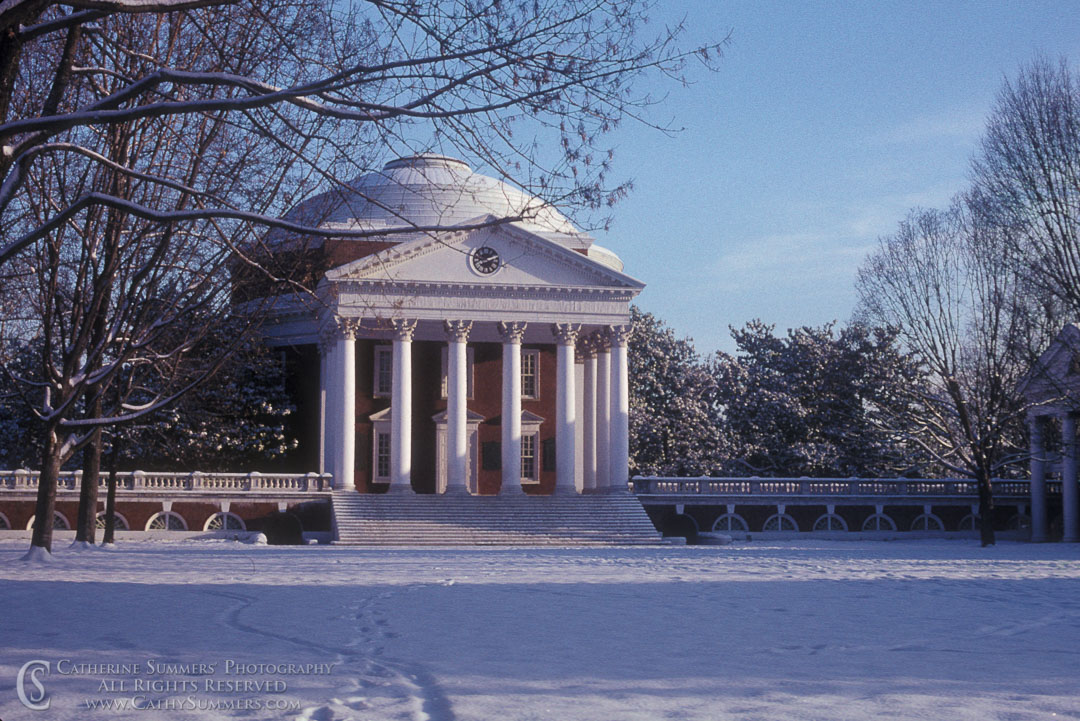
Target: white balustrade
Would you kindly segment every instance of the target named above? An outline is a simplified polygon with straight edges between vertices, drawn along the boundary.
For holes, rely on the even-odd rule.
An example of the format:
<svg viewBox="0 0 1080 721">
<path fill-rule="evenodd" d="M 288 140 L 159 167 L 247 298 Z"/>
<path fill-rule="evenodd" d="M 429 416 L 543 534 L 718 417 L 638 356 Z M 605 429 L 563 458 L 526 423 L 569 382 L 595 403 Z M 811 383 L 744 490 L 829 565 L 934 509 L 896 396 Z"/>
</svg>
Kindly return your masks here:
<svg viewBox="0 0 1080 721">
<path fill-rule="evenodd" d="M 305 493 L 330 491 L 334 486 L 331 474 L 320 473 L 294 474 L 228 473 L 184 472 L 153 472 L 136 471 L 117 473 L 117 489 L 125 492 L 194 494 L 203 493 L 247 493 L 258 494 Z M 6 491 L 32 491 L 38 488 L 40 472 L 20 469 L 16 470 L 0 470 L 0 495 Z M 78 491 L 83 471 L 62 471 L 57 478 L 57 490 L 62 491 Z M 109 472 L 101 472 L 98 484 L 100 489 L 107 489 Z"/>
</svg>

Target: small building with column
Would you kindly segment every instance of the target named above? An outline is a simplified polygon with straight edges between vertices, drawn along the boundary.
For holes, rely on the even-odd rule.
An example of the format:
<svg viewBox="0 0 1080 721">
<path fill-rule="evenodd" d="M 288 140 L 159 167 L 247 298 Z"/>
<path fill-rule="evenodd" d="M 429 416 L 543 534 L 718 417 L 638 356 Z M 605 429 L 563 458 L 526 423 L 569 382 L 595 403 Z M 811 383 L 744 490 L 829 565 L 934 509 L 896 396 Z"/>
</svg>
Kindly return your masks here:
<svg viewBox="0 0 1080 721">
<path fill-rule="evenodd" d="M 552 208 L 506 183 L 473 172 L 465 162 L 444 156 L 420 155 L 391 161 L 381 172 L 360 176 L 348 189 L 319 196 L 298 207 L 289 217 L 325 228 L 388 230 L 363 239 L 304 240 L 304 251 L 317 275 L 314 298 L 291 294 L 278 297 L 264 334 L 270 344 L 302 350 L 297 372 L 318 380 L 319 471 L 332 473 L 336 491 L 369 494 L 512 497 L 628 493 L 628 371 L 629 303 L 645 286 L 623 272 L 622 262 Z"/>
<path fill-rule="evenodd" d="M 1018 387 L 1028 407 L 1027 415 L 1030 443 L 1030 497 L 1032 540 L 1038 542 L 1050 540 L 1059 529 L 1063 541 L 1080 542 L 1080 488 L 1078 484 L 1078 455 L 1077 420 L 1080 416 L 1080 324 L 1068 324 L 1037 360 Z M 1060 476 L 1060 495 L 1048 493 L 1048 475 Z M 1055 522 L 1060 507 L 1060 530 Z"/>
</svg>

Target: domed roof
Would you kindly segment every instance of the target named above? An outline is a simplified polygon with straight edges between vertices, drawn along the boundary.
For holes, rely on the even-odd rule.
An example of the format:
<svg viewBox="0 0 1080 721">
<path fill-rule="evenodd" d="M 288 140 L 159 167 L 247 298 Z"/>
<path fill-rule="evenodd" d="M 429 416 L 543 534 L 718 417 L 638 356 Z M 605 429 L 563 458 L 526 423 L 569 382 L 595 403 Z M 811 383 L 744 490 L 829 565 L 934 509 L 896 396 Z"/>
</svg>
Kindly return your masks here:
<svg viewBox="0 0 1080 721">
<path fill-rule="evenodd" d="M 575 240 L 578 246 L 590 244 L 591 238 L 574 227 L 567 218 L 549 205 L 502 181 L 476 173 L 462 160 L 435 154 L 421 154 L 397 159 L 387 163 L 381 171 L 363 174 L 349 183 L 348 188 L 324 193 L 302 203 L 286 214 L 285 219 L 326 228 L 368 228 L 372 229 L 415 226 L 456 226 L 489 214 L 500 218 L 523 216 L 515 225 L 557 241 Z"/>
</svg>

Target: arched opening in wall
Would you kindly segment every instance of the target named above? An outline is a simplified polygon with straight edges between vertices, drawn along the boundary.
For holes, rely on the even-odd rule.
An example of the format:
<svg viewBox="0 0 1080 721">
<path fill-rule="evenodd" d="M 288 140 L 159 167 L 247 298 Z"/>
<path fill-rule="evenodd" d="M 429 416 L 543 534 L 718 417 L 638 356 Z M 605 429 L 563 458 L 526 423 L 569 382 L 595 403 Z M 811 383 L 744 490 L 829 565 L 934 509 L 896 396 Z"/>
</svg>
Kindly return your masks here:
<svg viewBox="0 0 1080 721">
<path fill-rule="evenodd" d="M 0 511 L 0 530 L 11 530 L 11 526 L 9 521 L 7 517 Z"/>
<path fill-rule="evenodd" d="M 242 531 L 246 530 L 246 525 L 240 517 L 230 512 L 219 512 L 210 516 L 205 523 L 203 529 L 205 531 L 230 530 L 238 530 Z"/>
<path fill-rule="evenodd" d="M 126 518 L 121 514 L 117 512 L 114 512 L 114 529 L 126 531 L 130 530 L 130 526 Z M 103 530 L 106 526 L 106 514 L 104 511 L 97 514 L 96 527 Z"/>
<path fill-rule="evenodd" d="M 188 527 L 186 522 L 183 517 L 176 513 L 171 511 L 162 511 L 152 516 L 147 522 L 144 530 L 148 531 L 157 530 L 182 531 L 187 531 Z"/>
<path fill-rule="evenodd" d="M 741 532 L 747 532 L 749 527 L 745 519 L 740 515 L 736 513 L 726 513 L 717 518 L 712 527 L 712 531 L 717 532 L 728 532 L 732 531 Z"/>
<path fill-rule="evenodd" d="M 53 530 L 70 530 L 70 524 L 64 515 L 58 511 L 54 511 L 53 520 Z M 26 526 L 26 530 L 33 530 L 37 516 L 31 516 Z"/>
<path fill-rule="evenodd" d="M 862 525 L 862 531 L 896 531 L 896 524 L 888 515 L 876 513 L 867 518 Z"/>
<path fill-rule="evenodd" d="M 699 529 L 696 520 L 691 516 L 684 514 L 670 514 L 665 521 L 663 531 L 663 536 L 668 537 L 682 537 L 686 539 L 688 543 L 694 543 L 697 539 Z"/>
<path fill-rule="evenodd" d="M 1021 513 L 1016 513 L 1008 521 L 1006 525 L 1006 530 L 1026 530 L 1031 528 L 1031 520 L 1029 516 Z"/>
<path fill-rule="evenodd" d="M 910 531 L 944 531 L 944 525 L 940 518 L 934 514 L 930 513 L 923 513 L 916 517 L 912 522 Z"/>
<path fill-rule="evenodd" d="M 769 532 L 773 531 L 780 532 L 795 532 L 799 531 L 798 525 L 793 517 L 785 513 L 783 514 L 777 513 L 769 517 L 765 522 L 762 529 L 763 532 Z"/>
<path fill-rule="evenodd" d="M 848 532 L 848 527 L 847 523 L 843 518 L 836 514 L 830 514 L 826 513 L 819 517 L 815 522 L 812 530 L 816 532 L 839 531 Z"/>
<path fill-rule="evenodd" d="M 266 536 L 268 545 L 303 545 L 303 527 L 299 518 L 294 513 L 278 511 L 266 516 L 262 523 L 261 532 Z"/>
<path fill-rule="evenodd" d="M 963 531 L 974 531 L 979 529 L 979 517 L 973 513 L 969 513 L 961 519 L 958 525 L 958 530 Z"/>
</svg>

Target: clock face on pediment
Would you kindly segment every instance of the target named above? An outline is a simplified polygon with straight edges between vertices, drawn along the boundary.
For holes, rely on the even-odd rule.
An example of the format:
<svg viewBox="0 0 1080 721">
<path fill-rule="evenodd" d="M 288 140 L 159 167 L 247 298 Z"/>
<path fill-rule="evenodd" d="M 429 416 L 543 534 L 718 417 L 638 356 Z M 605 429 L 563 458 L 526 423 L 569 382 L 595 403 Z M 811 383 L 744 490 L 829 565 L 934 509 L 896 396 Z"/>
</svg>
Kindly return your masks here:
<svg viewBox="0 0 1080 721">
<path fill-rule="evenodd" d="M 481 246 L 473 251 L 469 257 L 469 261 L 473 269 L 477 272 L 483 275 L 490 275 L 497 271 L 502 263 L 498 252 L 493 248 L 489 246 Z"/>
<path fill-rule="evenodd" d="M 451 233 L 438 237 L 421 236 L 327 272 L 327 280 L 333 282 L 349 280 L 361 282 L 438 285 L 486 285 L 518 288 L 553 288 L 563 290 L 575 288 L 622 288 L 632 292 L 640 290 L 642 284 L 575 250 L 563 247 L 549 240 L 512 228 L 495 228 Z"/>
</svg>

